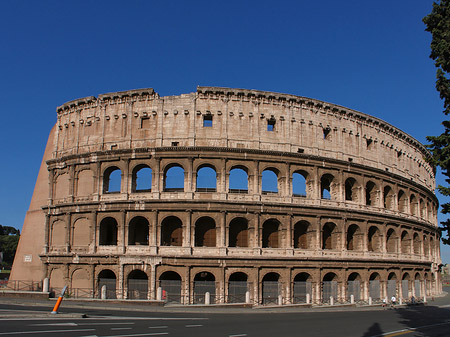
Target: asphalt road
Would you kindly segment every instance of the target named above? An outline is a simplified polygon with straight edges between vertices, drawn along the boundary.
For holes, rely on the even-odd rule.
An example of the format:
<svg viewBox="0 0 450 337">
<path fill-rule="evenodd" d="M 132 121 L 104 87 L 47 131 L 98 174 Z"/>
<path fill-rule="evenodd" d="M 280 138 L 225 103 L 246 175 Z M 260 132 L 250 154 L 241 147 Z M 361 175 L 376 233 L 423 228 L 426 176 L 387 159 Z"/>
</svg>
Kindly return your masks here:
<svg viewBox="0 0 450 337">
<path fill-rule="evenodd" d="M 395 309 L 384 309 L 379 307 L 363 308 L 335 308 L 331 310 L 316 309 L 278 308 L 257 310 L 253 309 L 227 309 L 205 308 L 162 309 L 144 306 L 134 307 L 123 305 L 118 308 L 101 307 L 93 304 L 63 303 L 58 315 L 48 314 L 55 302 L 23 303 L 11 303 L 4 299 L 0 299 L 0 336 L 62 336 L 69 337 L 94 336 L 129 337 L 136 336 L 203 337 L 234 337 L 255 336 L 260 337 L 321 336 L 345 337 L 406 336 L 450 336 L 450 295 L 423 306 L 399 307 Z"/>
</svg>

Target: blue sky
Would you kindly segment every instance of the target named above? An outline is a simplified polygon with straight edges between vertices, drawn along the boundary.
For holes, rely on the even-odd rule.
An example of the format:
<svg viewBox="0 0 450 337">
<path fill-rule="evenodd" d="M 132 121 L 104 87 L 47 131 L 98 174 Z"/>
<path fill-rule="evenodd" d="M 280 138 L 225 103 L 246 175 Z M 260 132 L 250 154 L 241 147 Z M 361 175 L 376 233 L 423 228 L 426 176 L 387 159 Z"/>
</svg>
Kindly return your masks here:
<svg viewBox="0 0 450 337">
<path fill-rule="evenodd" d="M 22 1 L 3 1 L 0 13 L 0 144 L 0 224 L 21 228 L 31 197 L 49 131 L 56 120 L 56 107 L 76 98 L 123 90 L 152 87 L 162 96 L 193 92 L 197 85 L 234 87 L 272 91 L 310 97 L 345 106 L 381 118 L 408 133 L 425 144 L 427 136 L 441 133 L 442 103 L 435 89 L 435 67 L 429 57 L 431 36 L 425 30 L 421 19 L 431 11 L 432 0 L 389 0 L 367 1 L 356 0 L 238 1 Z M 450 247 L 442 247 L 442 254 L 444 262 L 450 262 Z"/>
</svg>

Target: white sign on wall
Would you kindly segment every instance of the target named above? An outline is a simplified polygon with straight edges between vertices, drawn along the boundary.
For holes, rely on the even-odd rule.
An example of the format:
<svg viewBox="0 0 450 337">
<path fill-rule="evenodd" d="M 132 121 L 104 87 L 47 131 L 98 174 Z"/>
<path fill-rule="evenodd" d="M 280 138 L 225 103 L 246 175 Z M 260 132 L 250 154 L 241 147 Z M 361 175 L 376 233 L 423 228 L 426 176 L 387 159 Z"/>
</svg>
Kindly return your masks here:
<svg viewBox="0 0 450 337">
<path fill-rule="evenodd" d="M 24 262 L 32 262 L 32 256 L 31 254 L 29 255 L 24 255 Z"/>
</svg>

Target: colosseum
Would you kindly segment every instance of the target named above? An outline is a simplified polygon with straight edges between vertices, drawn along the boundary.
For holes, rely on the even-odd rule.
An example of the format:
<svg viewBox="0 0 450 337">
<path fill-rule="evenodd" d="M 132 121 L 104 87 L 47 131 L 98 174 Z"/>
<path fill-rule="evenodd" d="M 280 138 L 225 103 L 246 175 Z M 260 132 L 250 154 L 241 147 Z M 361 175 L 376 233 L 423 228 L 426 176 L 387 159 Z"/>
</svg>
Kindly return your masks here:
<svg viewBox="0 0 450 337">
<path fill-rule="evenodd" d="M 309 98 L 263 91 L 199 86 L 196 92 L 161 98 L 152 88 L 111 93 L 74 100 L 57 108 L 57 121 L 50 135 L 23 230 L 10 281 L 49 281 L 50 290 L 58 291 L 66 285 L 71 296 L 79 297 L 176 302 L 181 304 L 212 303 L 250 303 L 254 305 L 308 303 L 313 304 L 381 301 L 394 295 L 406 300 L 414 296 L 422 299 L 442 293 L 439 273 L 440 257 L 434 170 L 426 160 L 431 156 L 423 145 L 397 128 L 375 117 L 340 106 Z"/>
</svg>

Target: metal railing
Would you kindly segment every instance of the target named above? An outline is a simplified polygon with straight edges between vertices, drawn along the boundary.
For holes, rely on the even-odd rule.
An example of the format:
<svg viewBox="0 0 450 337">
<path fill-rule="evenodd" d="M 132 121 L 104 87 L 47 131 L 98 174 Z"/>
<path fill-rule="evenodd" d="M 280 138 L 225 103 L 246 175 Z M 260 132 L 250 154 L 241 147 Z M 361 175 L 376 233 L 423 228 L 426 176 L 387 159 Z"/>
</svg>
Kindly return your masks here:
<svg viewBox="0 0 450 337">
<path fill-rule="evenodd" d="M 2 289 L 14 291 L 30 291 L 41 292 L 43 288 L 42 285 L 42 281 L 29 281 L 13 280 L 9 280 L 1 286 Z"/>
</svg>

